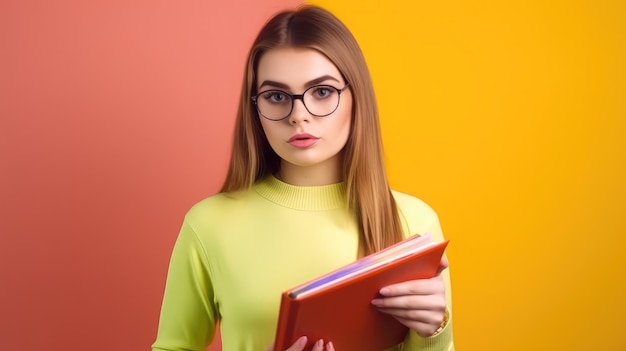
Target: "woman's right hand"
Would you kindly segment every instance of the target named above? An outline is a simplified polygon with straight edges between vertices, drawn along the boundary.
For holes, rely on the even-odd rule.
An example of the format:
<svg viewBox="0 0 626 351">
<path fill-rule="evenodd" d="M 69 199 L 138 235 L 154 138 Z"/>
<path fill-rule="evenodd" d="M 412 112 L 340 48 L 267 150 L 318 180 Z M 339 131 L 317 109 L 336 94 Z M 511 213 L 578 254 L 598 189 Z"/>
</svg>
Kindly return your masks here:
<svg viewBox="0 0 626 351">
<path fill-rule="evenodd" d="M 311 351 L 335 351 L 334 346 L 331 341 L 324 345 L 324 340 L 320 339 L 315 343 L 311 349 Z M 294 344 L 285 351 L 303 351 L 306 345 L 308 340 L 306 336 L 301 336 L 303 337 L 298 338 Z M 274 345 L 270 345 L 265 351 L 274 351 Z"/>
</svg>

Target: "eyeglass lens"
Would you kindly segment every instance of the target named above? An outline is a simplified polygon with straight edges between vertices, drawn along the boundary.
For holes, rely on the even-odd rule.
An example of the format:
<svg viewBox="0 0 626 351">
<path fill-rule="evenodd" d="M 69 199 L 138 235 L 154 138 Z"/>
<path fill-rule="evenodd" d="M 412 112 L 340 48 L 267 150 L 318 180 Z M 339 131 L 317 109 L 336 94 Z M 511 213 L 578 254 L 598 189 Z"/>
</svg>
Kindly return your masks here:
<svg viewBox="0 0 626 351">
<path fill-rule="evenodd" d="M 256 104 L 259 112 L 265 117 L 272 120 L 280 120 L 289 116 L 293 109 L 294 100 L 301 99 L 308 112 L 317 117 L 322 117 L 330 115 L 337 109 L 339 102 L 340 90 L 332 86 L 324 85 L 309 87 L 302 95 L 293 95 L 280 90 L 269 90 L 259 93 L 256 98 Z"/>
</svg>

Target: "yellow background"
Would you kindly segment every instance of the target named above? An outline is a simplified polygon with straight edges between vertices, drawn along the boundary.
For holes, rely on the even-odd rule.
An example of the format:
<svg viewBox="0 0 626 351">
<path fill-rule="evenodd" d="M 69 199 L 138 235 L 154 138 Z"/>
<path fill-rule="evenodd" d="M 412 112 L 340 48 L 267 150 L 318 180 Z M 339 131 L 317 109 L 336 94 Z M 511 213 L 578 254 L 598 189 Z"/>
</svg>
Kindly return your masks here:
<svg viewBox="0 0 626 351">
<path fill-rule="evenodd" d="M 626 350 L 623 328 L 626 315 L 624 257 L 626 253 L 626 121 L 626 2 L 620 1 L 403 1 L 345 1 L 317 0 L 310 3 L 321 5 L 336 13 L 354 32 L 368 59 L 379 98 L 386 154 L 393 187 L 421 197 L 437 210 L 451 245 L 448 251 L 452 266 L 456 345 L 458 350 Z"/>
</svg>

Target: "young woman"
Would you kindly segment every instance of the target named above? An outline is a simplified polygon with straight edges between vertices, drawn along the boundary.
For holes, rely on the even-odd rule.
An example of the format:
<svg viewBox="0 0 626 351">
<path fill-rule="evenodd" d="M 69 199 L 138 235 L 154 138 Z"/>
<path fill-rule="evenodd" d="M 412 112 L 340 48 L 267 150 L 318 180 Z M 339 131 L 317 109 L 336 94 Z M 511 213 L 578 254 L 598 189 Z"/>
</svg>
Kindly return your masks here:
<svg viewBox="0 0 626 351">
<path fill-rule="evenodd" d="M 413 234 L 431 232 L 435 240 L 444 240 L 438 219 L 433 210 L 417 198 L 391 190 L 385 172 L 375 95 L 365 61 L 357 43 L 347 28 L 327 11 L 314 7 L 304 7 L 297 10 L 278 14 L 261 30 L 249 54 L 240 101 L 230 167 L 221 192 L 198 203 L 187 213 L 172 255 L 157 337 L 152 350 L 204 350 L 211 341 L 219 321 L 224 350 L 265 350 L 274 341 L 281 293 L 285 290 L 347 264 L 364 255 L 378 251 Z M 449 278 L 446 261 L 442 260 L 440 274 L 434 278 L 400 283 L 381 289 L 382 298 L 373 299 L 372 304 L 410 328 L 405 341 L 397 350 L 453 350 Z M 312 350 L 335 350 L 331 340 L 318 340 Z M 307 341 L 304 334 L 288 351 L 302 350 Z"/>
</svg>

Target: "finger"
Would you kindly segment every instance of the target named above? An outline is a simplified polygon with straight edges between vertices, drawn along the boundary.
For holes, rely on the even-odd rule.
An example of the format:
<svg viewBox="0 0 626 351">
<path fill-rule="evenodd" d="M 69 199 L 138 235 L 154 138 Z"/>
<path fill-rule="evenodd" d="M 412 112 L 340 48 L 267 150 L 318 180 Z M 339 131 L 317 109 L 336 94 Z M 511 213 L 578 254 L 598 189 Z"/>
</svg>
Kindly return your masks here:
<svg viewBox="0 0 626 351">
<path fill-rule="evenodd" d="M 449 267 L 449 263 L 446 257 L 442 257 L 440 264 L 436 273 L 436 276 L 440 275 L 443 271 Z"/>
<path fill-rule="evenodd" d="M 304 350 L 308 340 L 306 336 L 301 336 L 303 337 L 298 338 L 294 344 L 289 348 L 285 351 L 300 351 Z M 276 350 L 279 351 L 281 350 Z"/>
<path fill-rule="evenodd" d="M 375 299 L 371 301 L 372 305 L 380 309 L 385 308 L 415 310 L 437 310 L 445 309 L 446 305 L 445 294 L 433 294 L 431 295 L 408 295 Z"/>
<path fill-rule="evenodd" d="M 321 339 L 317 341 L 312 348 L 311 351 L 323 351 L 324 349 L 324 340 Z"/>
<path fill-rule="evenodd" d="M 334 344 L 332 342 L 328 342 L 326 345 L 326 349 L 324 350 L 329 351 L 335 351 Z"/>
<path fill-rule="evenodd" d="M 441 325 L 441 322 L 437 323 L 424 323 L 424 322 L 408 320 L 396 317 L 397 320 L 404 325 L 413 330 L 419 335 L 423 337 L 427 337 L 431 336 L 438 330 Z"/>
<path fill-rule="evenodd" d="M 382 295 L 386 297 L 408 295 L 430 295 L 445 292 L 445 284 L 442 276 L 437 276 L 432 278 L 415 280 L 390 285 L 382 288 L 379 292 Z"/>
<path fill-rule="evenodd" d="M 380 309 L 381 312 L 386 313 L 390 315 L 399 320 L 423 323 L 427 324 L 440 325 L 443 320 L 445 310 L 416 310 L 394 309 Z"/>
<path fill-rule="evenodd" d="M 274 347 L 275 343 L 273 343 L 269 346 L 268 347 L 265 351 L 273 351 L 274 349 Z"/>
</svg>

